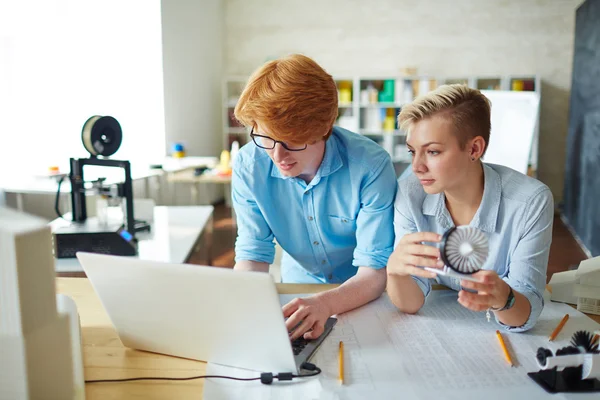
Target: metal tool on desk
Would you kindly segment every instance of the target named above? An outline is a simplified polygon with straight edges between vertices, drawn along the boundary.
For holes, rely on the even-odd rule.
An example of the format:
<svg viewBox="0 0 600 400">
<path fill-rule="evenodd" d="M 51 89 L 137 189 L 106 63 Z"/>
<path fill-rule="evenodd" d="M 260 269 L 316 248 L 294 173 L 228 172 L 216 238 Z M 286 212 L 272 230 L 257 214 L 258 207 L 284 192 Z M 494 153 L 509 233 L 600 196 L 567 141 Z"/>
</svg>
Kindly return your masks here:
<svg viewBox="0 0 600 400">
<path fill-rule="evenodd" d="M 69 178 L 71 185 L 72 224 L 56 228 L 53 233 L 55 257 L 60 258 L 74 258 L 78 251 L 118 255 L 137 255 L 137 245 L 136 232 L 150 229 L 150 225 L 143 221 L 135 221 L 134 216 L 133 194 L 130 162 L 109 159 L 120 147 L 122 140 L 122 132 L 120 124 L 114 117 L 95 115 L 86 121 L 82 130 L 82 141 L 85 148 L 90 154 L 90 158 L 71 158 Z M 107 205 L 120 207 L 124 198 L 125 206 L 122 218 L 113 220 L 107 215 L 100 217 L 87 217 L 86 194 L 97 194 L 106 201 Z M 84 166 L 97 166 L 119 168 L 123 168 L 125 177 L 123 182 L 107 185 L 104 178 L 88 182 L 84 181 Z M 58 186 L 55 208 L 59 217 L 63 218 L 58 206 L 61 180 Z M 108 210 L 98 210 L 102 213 Z"/>
<path fill-rule="evenodd" d="M 538 348 L 536 356 L 537 365 L 542 369 L 537 372 L 529 372 L 528 375 L 539 385 L 550 393 L 569 392 L 600 392 L 600 354 L 597 337 L 592 333 L 585 331 L 578 331 L 573 336 L 569 346 L 561 348 L 554 352 L 547 348 Z"/>
</svg>

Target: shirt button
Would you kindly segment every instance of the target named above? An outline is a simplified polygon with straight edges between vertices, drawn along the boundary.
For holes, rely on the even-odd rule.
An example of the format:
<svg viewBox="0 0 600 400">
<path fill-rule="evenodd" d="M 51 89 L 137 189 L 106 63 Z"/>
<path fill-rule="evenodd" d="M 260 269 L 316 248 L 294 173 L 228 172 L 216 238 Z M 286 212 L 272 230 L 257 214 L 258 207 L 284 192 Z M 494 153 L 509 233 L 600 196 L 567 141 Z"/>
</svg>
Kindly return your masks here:
<svg viewBox="0 0 600 400">
<path fill-rule="evenodd" d="M 332 274 L 329 274 L 328 277 L 329 280 L 332 280 L 333 276 Z"/>
<path fill-rule="evenodd" d="M 343 224 L 344 223 L 347 223 L 349 221 L 346 219 L 342 219 Z"/>
<path fill-rule="evenodd" d="M 322 260 L 322 264 L 326 264 L 326 260 Z"/>
<path fill-rule="evenodd" d="M 319 242 L 318 241 L 314 241 L 313 243 L 315 246 L 319 245 Z"/>
<path fill-rule="evenodd" d="M 312 221 L 314 218 L 311 216 L 309 216 L 308 219 L 310 221 Z"/>
</svg>

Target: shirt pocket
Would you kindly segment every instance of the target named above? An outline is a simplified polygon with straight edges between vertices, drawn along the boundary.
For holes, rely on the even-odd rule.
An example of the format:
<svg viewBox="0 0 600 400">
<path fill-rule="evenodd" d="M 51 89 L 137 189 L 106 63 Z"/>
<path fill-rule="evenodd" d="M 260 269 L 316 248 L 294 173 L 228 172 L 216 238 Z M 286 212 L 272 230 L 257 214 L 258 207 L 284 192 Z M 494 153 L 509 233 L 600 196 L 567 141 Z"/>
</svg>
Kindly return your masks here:
<svg viewBox="0 0 600 400">
<path fill-rule="evenodd" d="M 328 220 L 330 227 L 332 233 L 337 236 L 346 237 L 350 237 L 354 238 L 356 233 L 356 219 L 342 216 L 334 215 L 329 215 Z"/>
</svg>

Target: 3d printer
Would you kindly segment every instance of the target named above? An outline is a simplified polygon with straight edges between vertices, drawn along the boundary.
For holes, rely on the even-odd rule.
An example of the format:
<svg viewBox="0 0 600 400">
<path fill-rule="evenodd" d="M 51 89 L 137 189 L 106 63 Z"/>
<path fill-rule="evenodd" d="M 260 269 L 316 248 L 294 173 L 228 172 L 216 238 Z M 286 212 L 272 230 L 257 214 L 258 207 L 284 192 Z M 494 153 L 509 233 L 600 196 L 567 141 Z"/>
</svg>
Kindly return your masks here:
<svg viewBox="0 0 600 400">
<path fill-rule="evenodd" d="M 132 185 L 130 161 L 111 160 L 107 158 L 118 150 L 122 141 L 122 132 L 120 124 L 114 117 L 95 115 L 86 121 L 82 130 L 82 141 L 85 148 L 90 154 L 90 158 L 70 159 L 70 172 L 68 176 L 71 186 L 72 222 L 53 229 L 54 249 L 56 258 L 74 258 L 78 251 L 118 255 L 137 255 L 137 246 L 136 232 L 150 229 L 149 224 L 134 219 L 133 191 Z M 86 196 L 89 192 L 98 195 L 118 205 L 124 198 L 125 206 L 122 220 L 101 220 L 97 217 L 87 217 Z M 103 166 L 123 169 L 125 177 L 124 182 L 106 185 L 104 177 L 90 183 L 84 180 L 84 166 Z M 59 217 L 63 218 L 58 207 L 61 180 L 59 184 L 55 208 Z"/>
</svg>

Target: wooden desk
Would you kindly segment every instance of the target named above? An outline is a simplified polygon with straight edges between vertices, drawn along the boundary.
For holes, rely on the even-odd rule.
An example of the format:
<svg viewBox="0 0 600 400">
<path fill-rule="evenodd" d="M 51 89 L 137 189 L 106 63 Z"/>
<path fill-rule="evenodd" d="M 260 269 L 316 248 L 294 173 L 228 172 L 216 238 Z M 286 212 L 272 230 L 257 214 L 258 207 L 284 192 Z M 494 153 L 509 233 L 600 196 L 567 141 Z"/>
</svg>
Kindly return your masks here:
<svg viewBox="0 0 600 400">
<path fill-rule="evenodd" d="M 84 373 L 86 379 L 91 380 L 149 376 L 184 377 L 204 374 L 206 370 L 206 363 L 129 349 L 122 345 L 106 313 L 88 280 L 84 278 L 57 278 L 57 292 L 71 296 L 76 302 L 80 316 L 82 332 Z M 204 379 L 190 381 L 139 381 L 116 383 L 95 383 L 86 385 L 86 400 L 134 399 L 138 398 L 149 399 L 202 399 Z M 278 291 L 283 294 L 306 293 L 315 293 L 336 287 L 336 285 L 277 284 Z M 596 321 L 600 323 L 600 316 L 590 316 Z"/>
<path fill-rule="evenodd" d="M 87 278 L 57 278 L 57 292 L 68 295 L 75 300 L 79 312 L 82 330 L 84 376 L 88 380 L 149 376 L 184 377 L 204 374 L 207 363 L 129 349 L 124 347 L 120 341 L 115 330 L 90 283 Z M 95 383 L 86 385 L 86 400 L 100 399 L 104 400 L 121 399 L 202 399 L 204 379 L 189 381 L 139 381 L 116 383 Z M 285 294 L 300 293 L 314 293 L 332 288 L 337 285 L 312 285 L 278 284 L 278 291 Z"/>
</svg>

